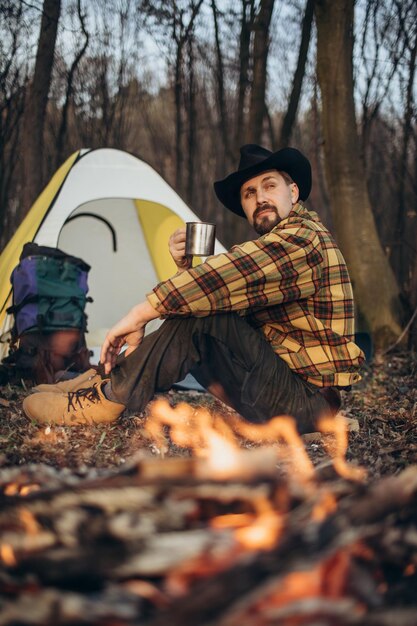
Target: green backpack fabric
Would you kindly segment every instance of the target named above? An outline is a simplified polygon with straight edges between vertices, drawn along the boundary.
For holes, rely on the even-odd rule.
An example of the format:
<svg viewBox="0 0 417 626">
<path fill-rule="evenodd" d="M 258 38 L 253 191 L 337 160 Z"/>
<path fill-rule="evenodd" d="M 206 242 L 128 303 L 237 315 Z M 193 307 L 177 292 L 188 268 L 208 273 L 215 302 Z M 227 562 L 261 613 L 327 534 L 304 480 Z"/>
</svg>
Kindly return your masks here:
<svg viewBox="0 0 417 626">
<path fill-rule="evenodd" d="M 93 300 L 87 296 L 89 266 L 81 259 L 67 254 L 59 249 L 27 243 L 23 249 L 18 266 L 13 271 L 10 279 L 12 284 L 13 304 L 6 311 L 14 317 L 9 355 L 3 362 L 14 370 L 14 378 L 30 379 L 37 383 L 54 381 L 56 373 L 63 370 L 83 371 L 89 367 L 89 353 L 86 347 L 85 334 L 87 328 L 86 303 Z"/>
</svg>

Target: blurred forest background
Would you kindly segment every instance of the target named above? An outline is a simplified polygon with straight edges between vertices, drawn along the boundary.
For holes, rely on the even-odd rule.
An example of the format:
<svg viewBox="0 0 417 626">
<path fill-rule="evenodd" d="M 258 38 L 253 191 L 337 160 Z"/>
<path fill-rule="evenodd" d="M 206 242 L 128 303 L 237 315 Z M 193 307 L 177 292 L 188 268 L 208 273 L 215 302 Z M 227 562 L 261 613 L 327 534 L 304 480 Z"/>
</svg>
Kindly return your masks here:
<svg viewBox="0 0 417 626">
<path fill-rule="evenodd" d="M 275 150 L 290 144 L 306 153 L 313 166 L 313 190 L 306 206 L 317 211 L 335 235 L 348 262 L 357 301 L 359 329 L 371 332 L 376 346 L 386 350 L 398 344 L 417 347 L 417 145 L 416 92 L 417 8 L 416 0 L 130 0 L 3 0 L 0 4 L 0 250 L 3 249 L 45 184 L 67 157 L 80 148 L 112 147 L 130 151 L 150 163 L 174 188 L 201 219 L 217 221 L 219 237 L 226 246 L 254 237 L 244 221 L 223 209 L 215 198 L 212 183 L 237 168 L 241 144 L 255 142 Z"/>
</svg>

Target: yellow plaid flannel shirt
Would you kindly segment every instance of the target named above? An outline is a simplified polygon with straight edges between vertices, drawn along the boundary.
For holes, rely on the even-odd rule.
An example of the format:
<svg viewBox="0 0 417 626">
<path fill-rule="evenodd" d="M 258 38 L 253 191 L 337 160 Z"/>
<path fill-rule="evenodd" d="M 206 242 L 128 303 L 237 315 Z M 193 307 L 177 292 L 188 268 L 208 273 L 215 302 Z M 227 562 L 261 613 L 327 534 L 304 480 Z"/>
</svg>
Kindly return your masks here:
<svg viewBox="0 0 417 626">
<path fill-rule="evenodd" d="M 205 262 L 192 269 L 182 272 L 156 286 L 147 297 L 151 305 L 165 318 L 181 316 L 206 316 L 222 312 L 237 312 L 253 326 L 261 329 L 277 355 L 285 361 L 291 369 L 312 384 L 319 386 L 347 386 L 360 380 L 358 370 L 364 359 L 363 353 L 354 342 L 354 306 L 352 288 L 345 261 L 332 236 L 320 221 L 317 214 L 297 203 L 289 215 L 268 233 L 255 240 L 231 247 L 229 252 L 208 257 Z"/>
</svg>

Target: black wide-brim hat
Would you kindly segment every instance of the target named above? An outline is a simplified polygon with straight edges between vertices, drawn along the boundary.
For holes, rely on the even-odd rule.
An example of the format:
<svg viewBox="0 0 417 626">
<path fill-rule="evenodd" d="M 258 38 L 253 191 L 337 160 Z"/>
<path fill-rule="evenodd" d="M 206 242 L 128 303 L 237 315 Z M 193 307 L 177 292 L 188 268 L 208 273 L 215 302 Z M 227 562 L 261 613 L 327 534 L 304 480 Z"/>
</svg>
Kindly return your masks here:
<svg viewBox="0 0 417 626">
<path fill-rule="evenodd" d="M 226 208 L 240 216 L 245 217 L 241 204 L 240 190 L 243 183 L 265 171 L 276 169 L 287 173 L 298 186 L 300 200 L 307 200 L 311 190 L 311 166 L 309 160 L 297 149 L 288 147 L 274 152 L 255 144 L 248 144 L 241 147 L 240 151 L 241 155 L 240 162 L 237 170 L 223 179 L 214 183 L 214 189 L 218 198 Z"/>
</svg>

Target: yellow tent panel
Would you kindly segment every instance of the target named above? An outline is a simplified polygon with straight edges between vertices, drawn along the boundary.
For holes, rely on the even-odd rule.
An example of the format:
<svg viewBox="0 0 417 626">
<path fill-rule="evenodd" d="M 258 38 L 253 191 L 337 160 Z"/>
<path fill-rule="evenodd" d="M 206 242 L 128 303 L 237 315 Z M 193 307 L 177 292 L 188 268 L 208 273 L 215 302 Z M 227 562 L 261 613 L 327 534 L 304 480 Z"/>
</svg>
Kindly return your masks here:
<svg viewBox="0 0 417 626">
<path fill-rule="evenodd" d="M 170 236 L 175 230 L 184 226 L 184 221 L 165 206 L 157 203 L 143 200 L 136 200 L 135 204 L 137 208 L 139 220 L 141 224 L 148 250 L 150 254 L 159 280 L 166 280 L 177 271 L 168 249 L 168 241 Z"/>
</svg>

